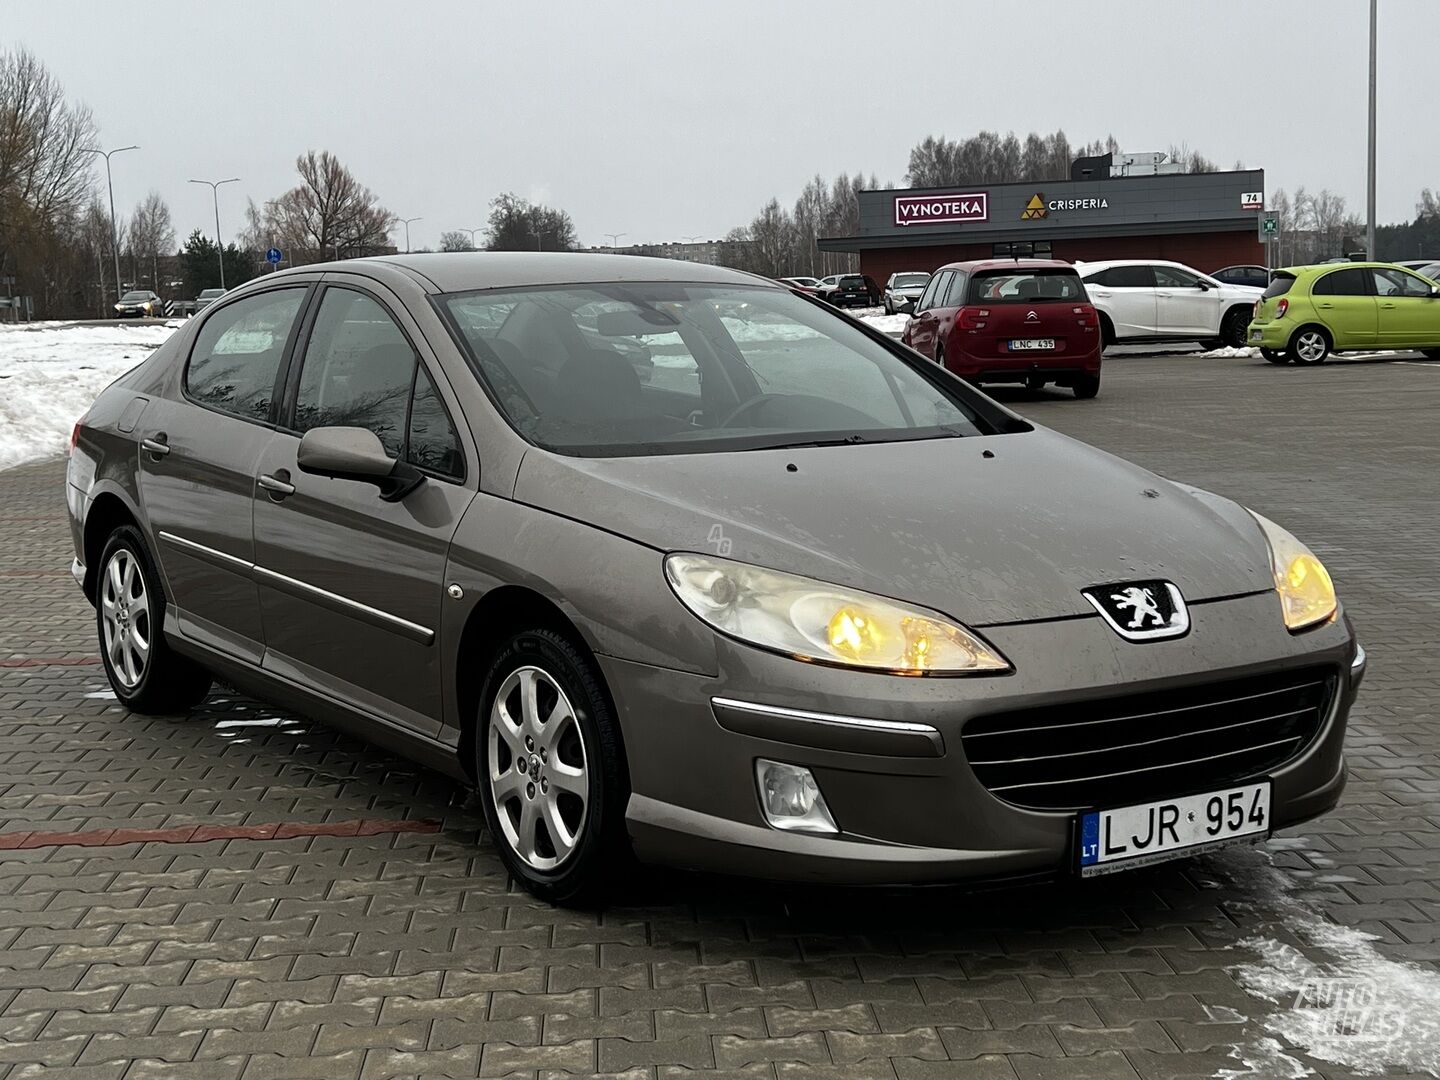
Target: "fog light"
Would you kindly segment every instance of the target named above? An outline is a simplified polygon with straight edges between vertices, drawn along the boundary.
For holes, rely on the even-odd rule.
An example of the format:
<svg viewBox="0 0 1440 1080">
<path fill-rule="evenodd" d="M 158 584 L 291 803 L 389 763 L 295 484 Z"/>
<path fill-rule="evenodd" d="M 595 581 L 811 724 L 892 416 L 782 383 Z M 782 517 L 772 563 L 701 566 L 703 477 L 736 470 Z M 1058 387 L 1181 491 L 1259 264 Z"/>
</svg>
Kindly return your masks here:
<svg viewBox="0 0 1440 1080">
<path fill-rule="evenodd" d="M 769 825 L 780 830 L 835 834 L 839 831 L 829 811 L 819 787 L 808 768 L 761 759 L 756 762 L 757 781 L 764 815 Z"/>
</svg>

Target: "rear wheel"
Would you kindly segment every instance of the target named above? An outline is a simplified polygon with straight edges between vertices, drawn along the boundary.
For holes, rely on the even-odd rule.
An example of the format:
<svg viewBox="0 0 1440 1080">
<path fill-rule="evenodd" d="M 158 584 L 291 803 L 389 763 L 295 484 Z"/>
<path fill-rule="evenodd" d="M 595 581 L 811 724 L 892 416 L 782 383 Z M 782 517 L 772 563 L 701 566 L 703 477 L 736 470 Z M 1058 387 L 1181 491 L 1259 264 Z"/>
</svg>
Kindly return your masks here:
<svg viewBox="0 0 1440 1080">
<path fill-rule="evenodd" d="M 1100 376 L 1083 375 L 1076 377 L 1072 383 L 1072 388 L 1074 395 L 1077 399 L 1092 399 L 1097 396 L 1100 386 Z"/>
<path fill-rule="evenodd" d="M 598 897 L 629 858 L 623 815 L 628 790 L 619 730 L 598 667 L 567 638 L 550 629 L 532 629 L 515 634 L 499 653 L 485 680 L 476 749 L 476 771 L 489 830 L 508 872 L 536 897 L 559 903 L 579 903 Z"/>
<path fill-rule="evenodd" d="M 209 672 L 169 648 L 163 633 L 166 604 L 162 588 L 140 531 L 132 526 L 124 526 L 111 533 L 101 556 L 96 592 L 97 627 L 103 665 L 118 702 L 141 714 L 184 713 L 204 698 L 213 681 Z"/>
<path fill-rule="evenodd" d="M 1272 364 L 1283 365 L 1289 363 L 1289 358 L 1285 351 L 1262 347 L 1260 351 L 1263 358 Z"/>
<path fill-rule="evenodd" d="M 1251 312 L 1243 307 L 1236 307 L 1227 312 L 1221 326 L 1221 336 L 1224 345 L 1233 348 L 1241 348 L 1245 347 Z"/>
<path fill-rule="evenodd" d="M 1287 356 L 1292 362 L 1303 365 L 1310 365 L 1323 363 L 1331 351 L 1331 343 L 1327 334 L 1322 328 L 1315 326 L 1306 326 L 1295 332 L 1289 341 L 1286 352 Z"/>
<path fill-rule="evenodd" d="M 1117 339 L 1113 324 L 1109 317 L 1103 311 L 1099 314 L 1102 336 L 1102 347 L 1109 347 L 1117 344 Z"/>
<path fill-rule="evenodd" d="M 1223 347 L 1224 343 L 1221 339 L 1217 338 L 1200 339 L 1199 344 L 1204 351 L 1213 351 Z"/>
</svg>

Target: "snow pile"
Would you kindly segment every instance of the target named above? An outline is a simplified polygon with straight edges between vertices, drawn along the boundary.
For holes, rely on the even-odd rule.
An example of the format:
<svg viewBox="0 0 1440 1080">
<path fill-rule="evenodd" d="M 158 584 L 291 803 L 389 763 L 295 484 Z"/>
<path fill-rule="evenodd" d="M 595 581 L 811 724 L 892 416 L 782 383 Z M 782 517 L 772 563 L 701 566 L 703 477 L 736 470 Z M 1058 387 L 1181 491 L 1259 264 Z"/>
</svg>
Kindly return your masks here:
<svg viewBox="0 0 1440 1080">
<path fill-rule="evenodd" d="M 860 316 L 861 320 L 877 330 L 893 337 L 899 337 L 910 320 L 910 316 L 902 314 L 888 315 L 882 313 L 865 315 Z"/>
<path fill-rule="evenodd" d="M 74 422 L 83 414 L 103 388 L 146 358 L 182 323 L 177 321 L 161 325 L 117 324 L 94 326 L 48 323 L 0 325 L 0 469 L 27 461 L 65 452 Z"/>
<path fill-rule="evenodd" d="M 1319 963 L 1290 944 L 1269 936 L 1253 936 L 1238 943 L 1257 954 L 1258 960 L 1231 969 L 1245 990 L 1280 1007 L 1260 1021 L 1270 1034 L 1236 1048 L 1233 1054 L 1245 1068 L 1219 1072 L 1221 1080 L 1261 1077 L 1299 1078 L 1312 1073 L 1301 1061 L 1285 1053 L 1275 1037 L 1319 1059 L 1344 1066 L 1360 1075 L 1392 1074 L 1400 1070 L 1440 1077 L 1440 972 L 1388 959 L 1375 947 L 1376 936 L 1329 922 L 1297 895 L 1302 883 L 1265 862 L 1259 852 L 1242 852 L 1236 878 L 1251 882 L 1259 904 L 1279 915 L 1281 931 L 1326 957 Z"/>
<path fill-rule="evenodd" d="M 1258 358 L 1260 354 L 1258 348 L 1246 347 L 1222 347 L 1217 349 L 1205 351 L 1193 355 L 1199 358 Z"/>
</svg>

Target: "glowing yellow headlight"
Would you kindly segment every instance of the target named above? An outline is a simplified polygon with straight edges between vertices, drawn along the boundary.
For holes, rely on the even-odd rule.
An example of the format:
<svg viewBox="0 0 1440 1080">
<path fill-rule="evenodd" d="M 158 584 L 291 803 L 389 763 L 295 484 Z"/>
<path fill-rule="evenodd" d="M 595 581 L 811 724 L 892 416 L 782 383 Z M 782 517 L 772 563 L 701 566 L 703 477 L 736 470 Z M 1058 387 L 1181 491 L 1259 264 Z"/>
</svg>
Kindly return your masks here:
<svg viewBox="0 0 1440 1080">
<path fill-rule="evenodd" d="M 908 675 L 990 673 L 1010 671 L 1008 661 L 974 633 L 936 613 L 898 601 L 793 575 L 719 558 L 679 552 L 665 559 L 666 576 L 681 601 L 706 623 L 730 636 L 801 659 Z"/>
<path fill-rule="evenodd" d="M 1293 632 L 1333 619 L 1338 610 L 1338 601 L 1332 579 L 1321 561 L 1302 543 L 1286 530 L 1255 512 L 1250 511 L 1264 531 L 1270 548 L 1273 572 L 1286 626 Z"/>
</svg>

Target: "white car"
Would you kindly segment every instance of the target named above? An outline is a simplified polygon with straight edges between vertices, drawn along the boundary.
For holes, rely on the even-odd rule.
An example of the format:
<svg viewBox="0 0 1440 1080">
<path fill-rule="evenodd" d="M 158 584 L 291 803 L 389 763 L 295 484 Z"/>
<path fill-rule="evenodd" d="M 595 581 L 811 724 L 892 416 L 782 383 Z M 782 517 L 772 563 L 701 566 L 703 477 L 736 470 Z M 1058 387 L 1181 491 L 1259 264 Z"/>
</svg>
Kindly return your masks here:
<svg viewBox="0 0 1440 1080">
<path fill-rule="evenodd" d="M 1245 347 L 1247 327 L 1263 288 L 1226 284 L 1183 264 L 1159 260 L 1113 260 L 1075 263 L 1091 301 L 1098 312 L 1106 345 L 1183 341 L 1199 341 L 1204 348 Z"/>
</svg>

